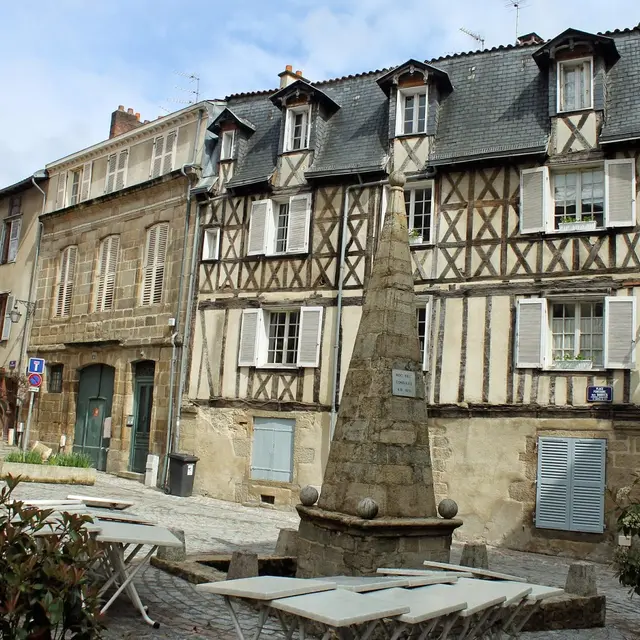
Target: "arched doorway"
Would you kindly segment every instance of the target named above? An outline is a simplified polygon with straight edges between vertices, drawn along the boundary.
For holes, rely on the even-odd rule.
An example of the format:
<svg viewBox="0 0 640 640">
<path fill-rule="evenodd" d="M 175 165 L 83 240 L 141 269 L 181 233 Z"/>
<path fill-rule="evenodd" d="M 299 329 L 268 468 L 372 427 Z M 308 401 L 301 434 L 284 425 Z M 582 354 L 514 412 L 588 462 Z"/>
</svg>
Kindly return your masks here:
<svg viewBox="0 0 640 640">
<path fill-rule="evenodd" d="M 146 469 L 146 460 L 149 450 L 151 419 L 153 404 L 153 392 L 155 369 L 155 361 L 141 361 L 134 364 L 134 421 L 130 454 L 130 471 L 137 473 L 144 473 Z"/>
<path fill-rule="evenodd" d="M 95 364 L 83 368 L 80 372 L 73 451 L 87 454 L 91 457 L 96 468 L 100 470 L 106 470 L 107 453 L 109 439 L 104 437 L 105 420 L 111 417 L 115 368 L 104 364 Z"/>
</svg>

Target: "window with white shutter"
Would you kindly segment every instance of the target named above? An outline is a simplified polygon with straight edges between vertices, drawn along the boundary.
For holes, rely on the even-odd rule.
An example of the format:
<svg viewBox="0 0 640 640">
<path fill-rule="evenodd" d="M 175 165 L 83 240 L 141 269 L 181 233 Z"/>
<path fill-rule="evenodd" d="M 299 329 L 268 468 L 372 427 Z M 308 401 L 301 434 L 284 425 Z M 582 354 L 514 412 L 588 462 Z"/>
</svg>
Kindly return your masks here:
<svg viewBox="0 0 640 640">
<path fill-rule="evenodd" d="M 92 170 L 92 162 L 88 162 L 83 164 L 82 171 L 82 178 L 80 200 L 83 201 L 89 199 L 90 195 L 91 188 Z"/>
<path fill-rule="evenodd" d="M 300 313 L 301 314 L 297 363 L 299 367 L 319 367 L 319 362 L 320 346 L 322 325 L 323 311 L 323 307 L 302 307 Z"/>
<path fill-rule="evenodd" d="M 636 301 L 634 297 L 606 297 L 604 319 L 605 332 L 604 351 L 605 367 L 621 369 L 635 369 L 636 334 L 637 330 L 636 319 Z"/>
<path fill-rule="evenodd" d="M 254 424 L 251 470 L 251 478 L 256 479 L 291 483 L 293 472 L 293 453 L 295 420 L 291 419 L 271 418 L 261 418 L 255 417 Z"/>
<path fill-rule="evenodd" d="M 19 216 L 5 220 L 1 230 L 0 253 L 0 264 L 11 262 L 16 260 L 19 247 L 19 243 L 22 223 L 22 216 Z"/>
<path fill-rule="evenodd" d="M 70 181 L 71 185 L 69 201 L 69 206 L 72 206 L 76 204 L 80 201 L 80 197 L 82 177 L 82 169 L 78 169 L 70 172 L 71 176 Z"/>
<path fill-rule="evenodd" d="M 165 270 L 165 266 L 168 238 L 168 223 L 160 223 L 150 228 L 147 233 L 147 237 L 143 270 L 142 305 L 159 304 L 162 300 L 162 296 Z"/>
<path fill-rule="evenodd" d="M 119 236 L 115 235 L 104 239 L 100 245 L 98 258 L 95 303 L 94 307 L 96 311 L 103 311 L 112 310 L 114 303 L 116 277 L 120 240 Z"/>
<path fill-rule="evenodd" d="M 548 167 L 539 167 L 521 171 L 520 190 L 520 233 L 532 233 L 545 231 L 546 226 L 549 192 L 549 172 Z"/>
<path fill-rule="evenodd" d="M 254 366 L 257 364 L 258 350 L 258 339 L 260 331 L 260 327 L 263 320 L 263 311 L 258 309 L 244 309 L 242 315 L 238 362 L 238 366 Z"/>
<path fill-rule="evenodd" d="M 551 529 L 581 532 L 602 533 L 604 529 L 604 505 L 606 454 L 606 439 L 591 439 L 540 437 L 538 441 L 538 463 L 535 524 L 537 528 Z"/>
<path fill-rule="evenodd" d="M 417 319 L 418 335 L 420 345 L 423 371 L 429 371 L 429 357 L 430 335 L 431 331 L 430 326 L 431 320 L 432 298 L 431 296 L 427 301 L 419 306 L 416 312 Z"/>
<path fill-rule="evenodd" d="M 177 140 L 177 135 L 176 131 L 172 131 L 167 134 L 165 144 L 163 159 L 162 174 L 170 173 L 173 169 L 173 165 L 175 152 L 175 148 Z"/>
<path fill-rule="evenodd" d="M 292 107 L 287 109 L 285 119 L 285 133 L 283 149 L 284 152 L 297 151 L 308 148 L 310 135 L 311 113 L 311 109 L 310 104 L 298 107 Z"/>
<path fill-rule="evenodd" d="M 635 163 L 634 159 L 605 160 L 606 226 L 610 227 L 627 226 L 634 226 L 636 221 L 636 192 Z"/>
<path fill-rule="evenodd" d="M 162 174 L 162 162 L 164 151 L 164 136 L 159 136 L 154 139 L 153 151 L 152 154 L 150 178 L 156 178 Z"/>
<path fill-rule="evenodd" d="M 203 234 L 202 261 L 210 261 L 217 260 L 219 256 L 219 247 L 220 229 L 217 227 L 212 227 L 208 228 L 205 228 Z"/>
<path fill-rule="evenodd" d="M 15 303 L 15 297 L 8 294 L 2 294 L 0 297 L 0 323 L 1 327 L 0 340 L 4 341 L 8 341 L 10 337 L 12 327 L 12 323 L 10 315 Z"/>
<path fill-rule="evenodd" d="M 272 204 L 270 200 L 259 200 L 252 203 L 250 222 L 249 226 L 248 255 L 257 255 L 266 253 L 267 224 L 271 218 Z"/>
<path fill-rule="evenodd" d="M 221 161 L 233 159 L 235 151 L 235 129 L 233 130 L 222 131 L 221 140 L 220 159 Z"/>
<path fill-rule="evenodd" d="M 72 302 L 76 266 L 77 252 L 77 246 L 69 246 L 61 252 L 58 274 L 58 281 L 56 285 L 56 290 L 54 312 L 54 317 L 66 317 L 70 315 Z"/>
<path fill-rule="evenodd" d="M 116 172 L 115 177 L 115 190 L 123 189 L 126 184 L 126 176 L 128 164 L 128 149 L 120 151 L 118 155 Z"/>
<path fill-rule="evenodd" d="M 311 194 L 295 195 L 290 198 L 288 216 L 287 252 L 292 253 L 307 252 L 309 244 L 309 230 L 311 211 Z"/>
<path fill-rule="evenodd" d="M 105 193 L 110 193 L 114 191 L 115 185 L 117 164 L 118 158 L 117 154 L 112 154 L 108 156 L 107 165 L 107 169 L 105 185 Z"/>
<path fill-rule="evenodd" d="M 547 300 L 539 298 L 517 300 L 516 329 L 516 344 L 515 351 L 516 367 L 523 368 L 541 368 L 545 361 L 545 336 L 548 330 L 547 317 Z"/>
<path fill-rule="evenodd" d="M 65 207 L 66 205 L 65 197 L 66 193 L 67 173 L 62 171 L 58 176 L 57 190 L 56 192 L 55 209 L 60 209 Z"/>
</svg>

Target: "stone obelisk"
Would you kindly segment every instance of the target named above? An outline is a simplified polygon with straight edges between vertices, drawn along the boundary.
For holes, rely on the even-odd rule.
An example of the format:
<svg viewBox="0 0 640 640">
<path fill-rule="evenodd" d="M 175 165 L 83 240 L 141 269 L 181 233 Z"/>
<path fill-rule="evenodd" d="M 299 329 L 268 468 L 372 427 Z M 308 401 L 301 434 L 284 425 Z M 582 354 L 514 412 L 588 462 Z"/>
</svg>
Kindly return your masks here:
<svg viewBox="0 0 640 640">
<path fill-rule="evenodd" d="M 435 503 L 420 348 L 417 329 L 416 304 L 404 202 L 404 175 L 395 172 L 390 178 L 390 198 L 365 298 L 362 315 L 346 379 L 318 505 L 297 507 L 300 515 L 298 571 L 300 576 L 374 573 L 379 566 L 419 567 L 425 559 L 448 560 L 452 531 L 463 522 L 438 518 Z M 371 517 L 377 504 L 377 517 Z"/>
</svg>

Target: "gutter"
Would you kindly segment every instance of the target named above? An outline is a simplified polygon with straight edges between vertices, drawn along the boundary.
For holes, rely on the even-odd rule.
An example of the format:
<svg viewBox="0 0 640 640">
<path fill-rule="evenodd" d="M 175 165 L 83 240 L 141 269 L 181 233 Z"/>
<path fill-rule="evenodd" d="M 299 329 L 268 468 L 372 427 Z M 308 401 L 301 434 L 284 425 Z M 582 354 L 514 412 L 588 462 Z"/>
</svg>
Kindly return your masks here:
<svg viewBox="0 0 640 640">
<path fill-rule="evenodd" d="M 631 137 L 625 137 L 606 139 L 600 139 L 600 145 L 628 142 L 634 142 L 640 140 L 640 135 L 635 135 Z"/>
</svg>

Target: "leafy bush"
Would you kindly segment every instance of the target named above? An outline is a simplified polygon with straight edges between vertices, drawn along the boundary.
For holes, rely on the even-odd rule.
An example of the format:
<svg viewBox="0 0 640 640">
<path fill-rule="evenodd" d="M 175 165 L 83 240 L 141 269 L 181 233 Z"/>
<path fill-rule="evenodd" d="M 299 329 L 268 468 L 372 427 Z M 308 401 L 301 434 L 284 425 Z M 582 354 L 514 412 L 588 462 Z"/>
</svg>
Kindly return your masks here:
<svg viewBox="0 0 640 640">
<path fill-rule="evenodd" d="M 91 520 L 90 516 L 64 513 L 57 518 L 52 518 L 53 511 L 24 506 L 21 502 L 12 500 L 11 495 L 19 481 L 10 477 L 0 493 L 0 605 L 0 639 L 5 640 L 93 640 L 101 637 L 102 626 L 99 621 L 99 602 L 96 585 L 92 581 L 91 571 L 102 558 L 104 553 L 83 525 Z M 44 535 L 33 535 L 52 526 L 55 527 Z"/>
<path fill-rule="evenodd" d="M 32 464 L 43 464 L 41 456 L 38 452 L 32 451 L 28 451 L 24 452 L 20 451 L 15 451 L 7 454 L 5 458 L 5 462 L 25 463 Z"/>
<path fill-rule="evenodd" d="M 640 595 L 640 545 L 637 541 L 640 534 L 640 503 L 629 499 L 633 489 L 640 481 L 639 475 L 631 485 L 620 492 L 622 499 L 626 500 L 626 505 L 622 506 L 618 503 L 619 515 L 617 521 L 618 531 L 626 536 L 631 536 L 632 542 L 630 547 L 619 547 L 614 554 L 614 564 L 620 583 L 624 586 L 630 587 L 631 592 Z"/>
<path fill-rule="evenodd" d="M 50 465 L 69 467 L 88 468 L 92 467 L 92 459 L 87 454 L 77 453 L 60 453 L 51 455 L 48 461 Z"/>
</svg>

